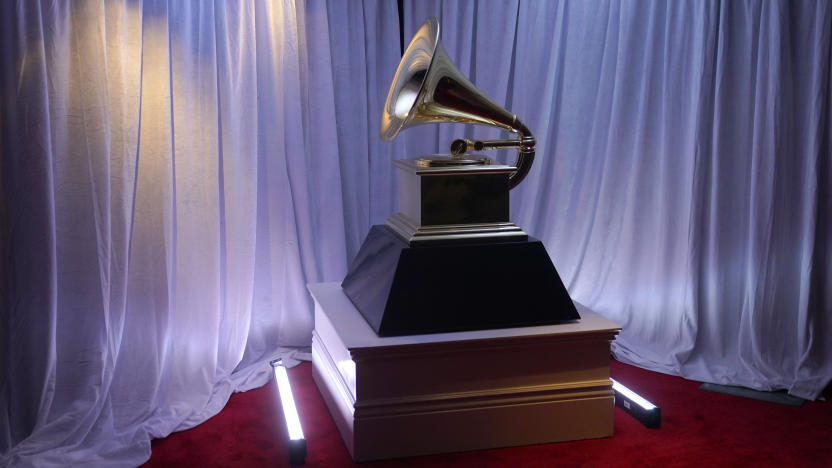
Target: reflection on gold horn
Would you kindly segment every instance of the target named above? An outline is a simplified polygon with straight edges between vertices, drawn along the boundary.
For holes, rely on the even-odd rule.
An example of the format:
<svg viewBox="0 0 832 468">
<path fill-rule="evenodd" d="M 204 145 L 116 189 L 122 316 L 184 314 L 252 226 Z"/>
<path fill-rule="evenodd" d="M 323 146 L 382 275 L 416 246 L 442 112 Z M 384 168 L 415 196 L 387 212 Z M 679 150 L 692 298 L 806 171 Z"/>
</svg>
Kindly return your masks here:
<svg viewBox="0 0 832 468">
<path fill-rule="evenodd" d="M 470 149 L 480 149 L 518 147 L 518 158 L 515 164 L 516 169 L 509 178 L 509 188 L 513 188 L 521 182 L 531 168 L 535 153 L 535 140 L 528 128 L 516 116 L 492 101 L 463 76 L 448 57 L 439 39 L 439 24 L 435 18 L 430 18 L 422 24 L 414 36 L 398 66 L 388 93 L 381 117 L 380 135 L 383 140 L 390 141 L 403 129 L 416 125 L 430 123 L 456 122 L 496 127 L 519 135 L 517 140 L 472 141 L 468 140 L 455 140 L 451 146 L 452 153 L 458 157 Z"/>
</svg>

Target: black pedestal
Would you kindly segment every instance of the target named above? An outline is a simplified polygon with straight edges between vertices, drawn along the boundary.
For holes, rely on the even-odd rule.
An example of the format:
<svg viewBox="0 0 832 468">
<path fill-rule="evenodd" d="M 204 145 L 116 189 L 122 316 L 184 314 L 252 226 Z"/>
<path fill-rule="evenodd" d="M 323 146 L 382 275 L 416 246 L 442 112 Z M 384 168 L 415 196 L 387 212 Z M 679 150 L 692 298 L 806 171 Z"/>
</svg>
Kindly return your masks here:
<svg viewBox="0 0 832 468">
<path fill-rule="evenodd" d="M 541 242 L 532 238 L 524 241 L 466 244 L 410 246 L 384 226 L 378 225 L 372 227 L 342 284 L 345 293 L 379 336 L 393 336 L 555 324 L 580 319 L 579 315 Z"/>
</svg>

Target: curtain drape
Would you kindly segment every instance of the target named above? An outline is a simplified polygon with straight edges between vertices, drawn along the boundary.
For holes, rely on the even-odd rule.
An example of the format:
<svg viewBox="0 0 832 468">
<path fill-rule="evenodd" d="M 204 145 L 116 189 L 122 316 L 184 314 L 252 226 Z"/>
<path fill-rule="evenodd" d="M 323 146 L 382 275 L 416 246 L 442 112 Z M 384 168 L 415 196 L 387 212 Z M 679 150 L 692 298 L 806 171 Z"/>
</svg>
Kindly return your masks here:
<svg viewBox="0 0 832 468">
<path fill-rule="evenodd" d="M 442 42 L 458 67 L 485 93 L 520 117 L 537 136 L 538 155 L 529 177 L 512 192 L 512 220 L 543 241 L 574 299 L 624 326 L 612 349 L 619 360 L 697 380 L 769 390 L 786 389 L 794 395 L 814 400 L 832 378 L 832 288 L 830 239 L 832 164 L 830 105 L 832 3 L 820 1 L 729 1 L 695 2 L 631 1 L 477 2 L 429 1 L 405 2 L 405 37 L 409 37 L 426 17 L 437 16 L 443 28 Z M 446 126 L 408 130 L 406 155 L 447 151 L 446 144 L 462 135 L 493 136 L 499 133 Z M 514 155 L 503 153 L 499 159 L 512 163 Z"/>
<path fill-rule="evenodd" d="M 360 236 L 358 225 L 369 223 L 370 186 L 387 193 L 391 184 L 369 176 L 368 141 L 367 106 L 378 107 L 376 65 L 389 71 L 398 61 L 398 24 L 396 4 L 309 1 L 183 2 L 99 1 L 4 2 L 0 10 L 2 160 L 0 166 L 0 466 L 136 466 L 150 456 L 150 440 L 197 424 L 221 410 L 231 393 L 263 385 L 271 375 L 268 360 L 286 347 L 310 345 L 313 308 L 305 284 L 344 277 L 348 257 L 345 231 Z M 397 47 L 379 51 L 369 49 L 389 42 Z M 348 97 L 340 91 L 355 87 Z"/>
</svg>

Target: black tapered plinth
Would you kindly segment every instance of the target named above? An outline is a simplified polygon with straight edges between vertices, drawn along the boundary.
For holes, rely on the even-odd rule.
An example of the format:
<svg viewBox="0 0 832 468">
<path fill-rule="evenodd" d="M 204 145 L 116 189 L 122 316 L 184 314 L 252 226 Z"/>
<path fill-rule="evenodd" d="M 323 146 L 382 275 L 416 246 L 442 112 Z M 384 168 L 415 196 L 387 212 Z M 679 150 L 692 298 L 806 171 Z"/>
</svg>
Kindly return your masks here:
<svg viewBox="0 0 832 468">
<path fill-rule="evenodd" d="M 556 324 L 581 319 L 541 241 L 531 238 L 525 241 L 465 244 L 410 246 L 384 226 L 378 225 L 372 227 L 342 284 L 345 293 L 379 336 L 393 336 Z"/>
</svg>

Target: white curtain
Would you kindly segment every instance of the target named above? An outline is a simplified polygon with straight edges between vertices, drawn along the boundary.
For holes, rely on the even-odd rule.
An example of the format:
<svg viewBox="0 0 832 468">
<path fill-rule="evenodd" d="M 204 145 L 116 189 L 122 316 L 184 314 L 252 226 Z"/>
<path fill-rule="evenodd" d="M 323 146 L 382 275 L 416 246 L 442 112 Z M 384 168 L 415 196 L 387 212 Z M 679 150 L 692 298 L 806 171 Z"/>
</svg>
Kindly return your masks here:
<svg viewBox="0 0 832 468">
<path fill-rule="evenodd" d="M 270 376 L 268 361 L 285 347 L 309 346 L 313 323 L 306 283 L 343 278 L 347 262 L 345 232 L 358 237 L 368 224 L 369 125 L 363 133 L 338 127 L 332 113 L 338 108 L 351 126 L 373 112 L 347 101 L 367 95 L 369 75 L 374 93 L 382 79 L 373 68 L 381 53 L 350 57 L 377 43 L 389 43 L 387 71 L 398 62 L 398 22 L 395 4 L 333 4 L 350 15 L 350 24 L 331 14 L 322 1 L 173 2 L 169 1 L 5 1 L 0 9 L 2 155 L 0 180 L 0 466 L 137 466 L 150 456 L 150 440 L 198 424 L 222 409 L 230 394 L 264 384 Z M 392 184 L 373 181 L 375 189 L 387 192 Z M 375 29 L 393 40 L 376 40 Z M 330 42 L 329 27 L 342 43 Z"/>
<path fill-rule="evenodd" d="M 519 116 L 535 134 L 538 144 L 537 159 L 527 180 L 512 192 L 512 220 L 543 241 L 573 298 L 624 326 L 613 348 L 619 360 L 692 379 L 768 390 L 785 389 L 796 396 L 815 399 L 832 377 L 832 244 L 832 196 L 830 55 L 832 48 L 832 3 L 824 1 L 577 1 L 525 2 L 405 1 L 405 38 L 429 15 L 440 18 L 443 44 L 456 64 L 482 91 Z M 445 145 L 463 134 L 491 137 L 500 133 L 447 126 L 408 129 L 407 150 L 397 157 L 448 150 Z M 512 163 L 514 156 L 505 152 L 499 159 Z"/>
<path fill-rule="evenodd" d="M 332 157 L 338 160 L 340 165 L 340 186 L 343 202 L 339 216 L 343 215 L 343 230 L 335 234 L 344 236 L 347 254 L 342 260 L 346 266 L 354 257 L 372 225 L 381 223 L 396 210 L 398 191 L 393 160 L 400 157 L 403 140 L 386 143 L 378 138 L 381 111 L 387 95 L 388 88 L 401 57 L 399 34 L 398 8 L 396 2 L 386 0 L 357 2 L 353 1 L 331 0 L 327 3 L 330 38 L 330 53 L 335 91 L 335 106 L 313 109 L 324 118 L 332 118 L 336 122 L 338 138 L 337 148 L 332 148 Z M 341 281 L 345 271 L 333 280 Z"/>
</svg>

